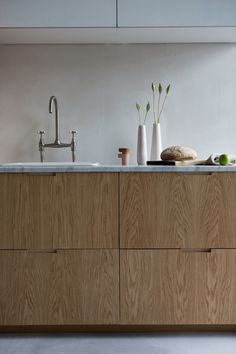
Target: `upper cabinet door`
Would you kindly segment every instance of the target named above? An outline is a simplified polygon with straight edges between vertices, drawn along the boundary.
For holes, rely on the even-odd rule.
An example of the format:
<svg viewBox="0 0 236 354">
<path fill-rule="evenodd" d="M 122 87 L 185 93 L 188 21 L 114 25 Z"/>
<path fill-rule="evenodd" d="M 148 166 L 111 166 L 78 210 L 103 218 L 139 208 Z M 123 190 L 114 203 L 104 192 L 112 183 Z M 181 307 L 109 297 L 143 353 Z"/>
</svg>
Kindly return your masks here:
<svg viewBox="0 0 236 354">
<path fill-rule="evenodd" d="M 178 27 L 191 26 L 195 27 L 202 26 L 236 26 L 236 0 L 154 0 L 118 0 L 118 27 Z"/>
<path fill-rule="evenodd" d="M 39 0 L 0 0 L 0 27 L 116 27 L 116 0 Z"/>
</svg>

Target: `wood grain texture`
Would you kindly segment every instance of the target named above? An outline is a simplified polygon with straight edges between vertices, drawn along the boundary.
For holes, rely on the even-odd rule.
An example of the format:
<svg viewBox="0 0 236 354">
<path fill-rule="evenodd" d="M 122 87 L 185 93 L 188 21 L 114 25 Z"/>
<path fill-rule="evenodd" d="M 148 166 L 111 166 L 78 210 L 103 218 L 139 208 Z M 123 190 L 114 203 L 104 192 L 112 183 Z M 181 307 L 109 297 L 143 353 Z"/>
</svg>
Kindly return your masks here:
<svg viewBox="0 0 236 354">
<path fill-rule="evenodd" d="M 121 201 L 121 248 L 224 248 L 236 248 L 236 218 L 234 217 L 236 208 L 236 174 L 230 173 L 221 173 L 209 175 L 203 174 L 196 174 L 150 173 L 122 173 L 120 177 Z"/>
<path fill-rule="evenodd" d="M 11 249 L 52 248 L 53 244 L 53 240 L 55 209 L 55 200 L 56 198 L 54 184 L 54 176 L 36 176 L 16 173 L 18 174 L 0 174 L 0 249 Z"/>
<path fill-rule="evenodd" d="M 60 290 L 57 278 L 59 274 L 56 267 L 57 257 L 56 253 L 29 253 L 25 251 L 14 250 L 16 251 L 0 251 L 0 321 L 1 325 L 23 325 L 46 324 L 56 324 L 58 307 L 60 297 L 59 290 Z"/>
<path fill-rule="evenodd" d="M 119 250 L 79 250 L 75 251 L 59 251 L 61 264 L 63 284 L 60 290 L 63 304 L 62 313 L 63 324 L 110 324 L 118 323 L 119 317 Z"/>
<path fill-rule="evenodd" d="M 57 236 L 54 239 L 54 248 L 118 248 L 118 173 L 65 173 L 57 175 L 57 182 L 58 186 L 57 193 L 57 228 L 56 232 Z"/>
<path fill-rule="evenodd" d="M 0 251 L 0 325 L 53 325 L 76 324 L 106 324 L 118 322 L 119 304 L 119 269 L 118 250 L 92 250 L 60 251 L 53 253 L 18 251 L 20 250 L 10 251 Z"/>
<path fill-rule="evenodd" d="M 236 250 L 212 250 L 211 253 L 199 252 L 185 252 L 181 250 L 121 250 L 121 277 L 120 281 L 121 293 L 121 323 L 137 325 L 139 324 L 176 325 L 186 325 L 197 324 L 201 325 L 222 324 L 236 324 L 236 309 L 234 305 L 236 293 L 236 281 L 234 273 L 236 265 Z"/>
<path fill-rule="evenodd" d="M 41 249 L 64 248 L 118 248 L 118 174 L 108 173 L 62 173 L 54 175 L 0 174 L 0 249 Z"/>
</svg>

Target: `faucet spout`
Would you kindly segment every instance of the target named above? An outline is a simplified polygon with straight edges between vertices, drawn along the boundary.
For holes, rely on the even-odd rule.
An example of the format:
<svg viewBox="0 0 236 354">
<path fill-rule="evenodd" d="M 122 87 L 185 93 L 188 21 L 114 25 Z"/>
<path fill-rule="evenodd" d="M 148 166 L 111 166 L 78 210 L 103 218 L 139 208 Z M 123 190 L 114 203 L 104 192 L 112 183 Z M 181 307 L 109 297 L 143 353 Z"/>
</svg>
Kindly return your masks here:
<svg viewBox="0 0 236 354">
<path fill-rule="evenodd" d="M 55 144 L 61 145 L 60 144 L 60 138 L 59 121 L 59 113 L 58 104 L 57 100 L 55 96 L 51 96 L 49 102 L 49 113 L 51 113 L 52 115 L 53 110 L 53 106 L 54 104 L 55 114 Z"/>
</svg>

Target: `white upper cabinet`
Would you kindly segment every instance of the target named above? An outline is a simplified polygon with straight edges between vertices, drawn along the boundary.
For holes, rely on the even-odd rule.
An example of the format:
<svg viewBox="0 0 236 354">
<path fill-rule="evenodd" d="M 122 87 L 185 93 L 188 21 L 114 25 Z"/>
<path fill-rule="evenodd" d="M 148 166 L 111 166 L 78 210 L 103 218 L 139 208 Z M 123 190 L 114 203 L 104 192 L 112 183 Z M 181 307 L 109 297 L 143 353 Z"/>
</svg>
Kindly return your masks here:
<svg viewBox="0 0 236 354">
<path fill-rule="evenodd" d="M 236 43 L 236 0 L 0 0 L 0 44 L 62 44 L 85 43 L 201 43 L 216 43 L 231 42 Z"/>
<path fill-rule="evenodd" d="M 0 0 L 0 27 L 10 28 L 19 27 L 36 27 L 40 28 L 57 27 L 116 27 L 116 0 Z"/>
<path fill-rule="evenodd" d="M 236 0 L 118 0 L 118 26 L 121 27 L 198 27 L 206 27 L 236 26 Z"/>
</svg>

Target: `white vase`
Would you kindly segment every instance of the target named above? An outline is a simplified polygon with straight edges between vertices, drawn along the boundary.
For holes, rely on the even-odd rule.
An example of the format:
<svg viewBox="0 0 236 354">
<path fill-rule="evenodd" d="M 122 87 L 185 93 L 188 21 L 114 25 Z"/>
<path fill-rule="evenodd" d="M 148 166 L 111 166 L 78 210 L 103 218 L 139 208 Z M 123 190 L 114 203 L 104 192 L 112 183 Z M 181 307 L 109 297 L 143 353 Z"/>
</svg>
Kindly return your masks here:
<svg viewBox="0 0 236 354">
<path fill-rule="evenodd" d="M 162 143 L 161 132 L 161 128 L 160 123 L 153 123 L 152 139 L 151 148 L 151 161 L 156 161 L 161 159 L 160 154 L 161 156 L 162 148 Z"/>
<path fill-rule="evenodd" d="M 147 159 L 147 141 L 146 130 L 146 126 L 144 125 L 139 125 L 138 127 L 138 131 L 137 150 L 137 161 L 138 165 L 146 165 Z"/>
</svg>

